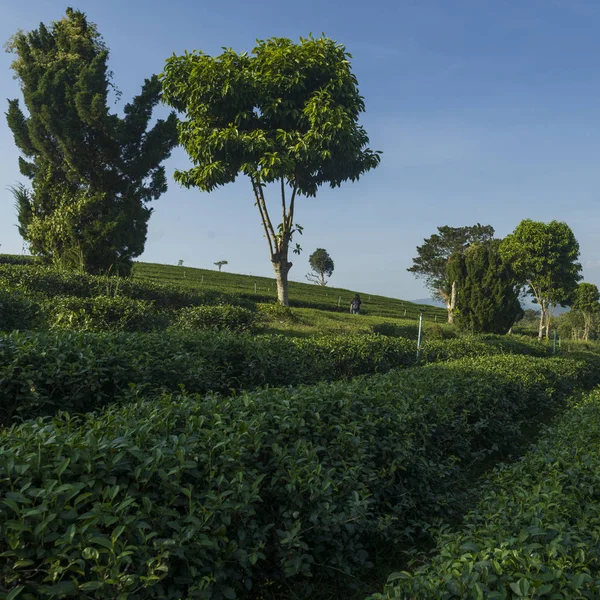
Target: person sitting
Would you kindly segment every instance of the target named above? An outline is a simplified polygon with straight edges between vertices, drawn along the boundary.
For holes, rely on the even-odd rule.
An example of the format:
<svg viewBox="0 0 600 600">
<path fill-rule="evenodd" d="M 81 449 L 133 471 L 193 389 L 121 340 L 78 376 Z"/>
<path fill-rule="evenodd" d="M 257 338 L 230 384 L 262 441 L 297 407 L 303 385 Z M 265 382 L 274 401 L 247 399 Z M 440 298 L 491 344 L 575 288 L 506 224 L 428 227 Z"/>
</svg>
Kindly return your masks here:
<svg viewBox="0 0 600 600">
<path fill-rule="evenodd" d="M 355 295 L 350 304 L 350 313 L 353 314 L 359 314 L 361 305 L 362 303 L 359 294 L 355 294 Z"/>
</svg>

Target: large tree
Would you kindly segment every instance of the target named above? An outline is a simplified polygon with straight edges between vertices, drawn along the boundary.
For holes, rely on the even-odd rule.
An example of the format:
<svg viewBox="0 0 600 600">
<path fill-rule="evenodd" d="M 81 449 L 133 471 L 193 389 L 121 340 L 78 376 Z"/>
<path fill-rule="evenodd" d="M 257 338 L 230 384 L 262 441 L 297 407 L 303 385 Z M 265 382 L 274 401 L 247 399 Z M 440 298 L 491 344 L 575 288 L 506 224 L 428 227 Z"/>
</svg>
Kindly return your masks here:
<svg viewBox="0 0 600 600">
<path fill-rule="evenodd" d="M 448 322 L 453 324 L 456 305 L 456 295 L 457 289 L 456 282 L 450 279 L 448 275 L 448 264 L 451 256 L 463 251 L 474 243 L 483 243 L 492 239 L 494 234 L 493 226 L 477 224 L 472 226 L 456 227 L 444 226 L 438 227 L 438 233 L 424 240 L 424 245 L 417 247 L 418 256 L 413 259 L 413 266 L 407 269 L 418 277 L 424 278 L 426 285 L 434 298 L 444 301 L 448 312 Z"/>
<path fill-rule="evenodd" d="M 540 308 L 540 316 L 538 336 L 542 339 L 545 327 L 547 338 L 553 309 L 557 305 L 568 303 L 573 294 L 580 279 L 579 245 L 570 227 L 564 222 L 552 221 L 548 223 L 538 222 L 527 219 L 522 221 L 513 232 L 504 239 L 500 246 L 500 254 L 503 260 L 510 264 L 521 285 L 527 288 L 529 294 L 534 297 Z"/>
<path fill-rule="evenodd" d="M 498 251 L 500 240 L 493 240 L 480 244 L 474 244 L 465 250 L 452 256 L 448 266 L 448 276 L 451 281 L 456 282 L 457 294 L 457 325 L 475 333 L 490 333 L 505 334 L 523 313 L 519 300 L 520 287 L 509 265 L 502 261 Z"/>
<path fill-rule="evenodd" d="M 600 293 L 596 285 L 587 282 L 583 282 L 578 284 L 574 294 L 572 309 L 582 314 L 584 325 L 583 336 L 584 340 L 589 340 L 589 333 L 595 317 L 597 317 L 600 311 Z"/>
<path fill-rule="evenodd" d="M 334 262 L 327 251 L 322 248 L 317 248 L 311 255 L 309 258 L 309 263 L 312 270 L 306 277 L 309 281 L 318 285 L 325 286 L 327 285 L 327 278 L 331 276 L 334 270 Z"/>
<path fill-rule="evenodd" d="M 167 188 L 165 172 L 161 165 L 177 142 L 177 121 L 175 113 L 149 127 L 153 111 L 161 97 L 161 87 L 157 76 L 146 79 L 140 94 L 124 107 L 124 116 L 111 113 L 108 107 L 110 92 L 115 90 L 107 64 L 109 52 L 95 25 L 91 24 L 83 13 L 69 8 L 65 17 L 47 27 L 44 23 L 30 33 L 18 32 L 8 44 L 8 50 L 16 56 L 11 66 L 21 87 L 27 115 L 22 111 L 18 100 L 10 100 L 6 116 L 17 146 L 23 155 L 19 160 L 21 173 L 31 180 L 31 191 L 19 186 L 14 188 L 18 209 L 19 227 L 32 252 L 48 261 L 71 267 L 77 265 L 91 272 L 128 272 L 133 258 L 143 253 L 147 232 L 147 226 L 152 210 L 147 203 L 158 198 Z"/>
<path fill-rule="evenodd" d="M 319 187 L 325 183 L 335 188 L 348 180 L 354 180 L 380 163 L 380 154 L 368 148 L 368 136 L 358 120 L 365 107 L 350 65 L 350 56 L 342 45 L 324 37 L 316 39 L 311 37 L 296 43 L 284 38 L 274 38 L 258 42 L 251 53 L 237 53 L 229 48 L 215 58 L 198 51 L 168 59 L 162 79 L 165 101 L 186 115 L 180 126 L 180 140 L 194 164 L 193 169 L 175 172 L 175 180 L 187 187 L 195 187 L 208 192 L 234 181 L 240 173 L 248 177 L 267 241 L 276 278 L 279 303 L 288 306 L 288 274 L 292 265 L 288 257 L 293 234 L 302 230 L 296 223 L 295 210 L 298 196 L 315 196 Z M 267 190 L 277 195 L 281 222 L 267 206 Z"/>
</svg>

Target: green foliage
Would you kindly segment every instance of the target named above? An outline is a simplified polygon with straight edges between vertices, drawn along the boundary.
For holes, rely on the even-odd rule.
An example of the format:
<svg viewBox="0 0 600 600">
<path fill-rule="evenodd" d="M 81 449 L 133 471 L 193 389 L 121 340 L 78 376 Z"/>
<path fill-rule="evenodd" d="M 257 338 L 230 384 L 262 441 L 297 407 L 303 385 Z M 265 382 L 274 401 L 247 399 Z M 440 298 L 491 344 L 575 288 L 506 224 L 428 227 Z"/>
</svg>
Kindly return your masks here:
<svg viewBox="0 0 600 600">
<path fill-rule="evenodd" d="M 265 580 L 286 581 L 299 595 L 310 596 L 312 579 L 338 579 L 342 598 L 352 577 L 368 564 L 371 549 L 381 543 L 409 544 L 418 523 L 434 514 L 448 513 L 460 499 L 457 489 L 475 465 L 492 452 L 510 452 L 519 435 L 545 412 L 562 404 L 565 398 L 579 383 L 579 362 L 519 357 L 497 357 L 486 360 L 468 360 L 391 373 L 368 379 L 293 389 L 271 389 L 229 397 L 166 396 L 152 401 L 140 401 L 76 419 L 63 414 L 50 421 L 30 421 L 0 433 L 0 530 L 0 590 L 20 589 L 36 598 L 58 596 L 86 599 L 141 598 L 242 598 L 257 594 Z"/>
<path fill-rule="evenodd" d="M 137 300 L 125 297 L 103 296 L 96 296 L 92 298 L 81 298 L 69 296 L 57 296 L 48 301 L 45 307 L 47 325 L 50 329 L 91 332 L 143 332 L 166 329 L 169 323 L 168 317 L 163 313 L 158 312 L 151 301 Z"/>
<path fill-rule="evenodd" d="M 384 595 L 376 594 L 372 599 L 411 598 L 453 598 L 498 600 L 512 598 L 597 598 L 600 594 L 600 554 L 597 541 L 600 536 L 598 517 L 600 505 L 596 491 L 600 485 L 600 393 L 596 390 L 579 405 L 571 408 L 524 459 L 491 475 L 481 502 L 468 516 L 463 528 L 458 531 L 444 530 L 439 537 L 437 558 L 413 573 L 404 572 L 393 575 Z"/>
<path fill-rule="evenodd" d="M 501 260 L 498 249 L 500 240 L 491 240 L 483 244 L 474 244 L 465 250 L 452 256 L 448 265 L 448 278 L 456 282 L 457 294 L 456 305 L 457 309 L 456 324 L 474 333 L 489 333 L 506 334 L 522 312 L 519 300 L 520 288 L 510 267 Z"/>
<path fill-rule="evenodd" d="M 8 264 L 9 265 L 31 265 L 35 263 L 35 257 L 24 255 L 0 254 L 0 265 Z"/>
<path fill-rule="evenodd" d="M 13 333 L 0 337 L 0 422 L 7 423 L 12 417 L 29 418 L 64 411 L 75 413 L 96 409 L 112 402 L 122 402 L 130 398 L 133 389 L 150 396 L 164 390 L 177 391 L 181 385 L 191 393 L 217 392 L 228 395 L 232 390 L 251 389 L 261 386 L 291 386 L 386 372 L 397 367 L 417 365 L 416 344 L 412 340 L 388 338 L 377 335 L 346 335 L 311 338 L 292 338 L 281 336 L 253 336 L 240 334 L 205 332 L 182 333 L 166 332 L 146 334 L 112 333 L 89 334 L 66 332 L 44 333 Z M 465 357 L 491 356 L 501 354 L 548 355 L 548 348 L 540 344 L 492 336 L 487 338 L 426 341 L 420 353 L 420 362 L 445 361 Z"/>
<path fill-rule="evenodd" d="M 252 308 L 253 302 L 235 295 L 213 290 L 200 291 L 182 288 L 174 285 L 165 285 L 158 283 L 127 278 L 115 278 L 62 271 L 45 267 L 4 265 L 0 264 L 0 285 L 13 287 L 33 296 L 41 295 L 49 297 L 62 296 L 72 296 L 80 298 L 89 298 L 97 296 L 111 296 L 128 298 L 154 303 L 157 308 L 165 310 L 171 309 L 175 310 L 189 306 L 213 305 L 222 303 L 239 304 Z"/>
<path fill-rule="evenodd" d="M 522 221 L 512 234 L 508 235 L 502 242 L 499 249 L 502 259 L 511 266 L 520 284 L 528 287 L 528 291 L 538 302 L 541 311 L 539 336 L 541 337 L 544 325 L 548 336 L 549 326 L 549 306 L 568 303 L 580 279 L 579 245 L 572 231 L 566 223 L 553 221 L 547 224 L 526 219 Z"/>
<path fill-rule="evenodd" d="M 251 332 L 254 328 L 256 321 L 256 312 L 243 307 L 224 305 L 222 306 L 204 306 L 184 308 L 178 311 L 173 326 L 177 329 L 188 331 L 216 331 Z"/>
<path fill-rule="evenodd" d="M 0 331 L 8 332 L 14 330 L 25 330 L 34 329 L 40 324 L 41 318 L 41 309 L 39 304 L 32 299 L 26 296 L 17 290 L 5 287 L 0 287 Z"/>
<path fill-rule="evenodd" d="M 288 260 L 289 249 L 294 233 L 303 231 L 295 220 L 295 201 L 298 196 L 315 196 L 319 187 L 325 183 L 337 188 L 348 179 L 354 181 L 380 163 L 379 154 L 368 148 L 369 138 L 358 120 L 365 107 L 350 66 L 350 56 L 343 46 L 325 37 L 317 38 L 309 37 L 296 44 L 285 38 L 260 39 L 251 53 L 237 53 L 229 48 L 216 58 L 197 51 L 168 58 L 162 78 L 164 98 L 169 105 L 186 115 L 179 127 L 180 140 L 194 164 L 190 170 L 175 172 L 175 180 L 187 187 L 196 187 L 208 192 L 233 181 L 241 174 L 248 175 L 269 245 L 270 256 L 278 283 L 278 302 L 288 305 L 287 284 L 288 272 L 292 265 Z M 271 221 L 265 196 L 265 187 L 273 182 L 281 189 L 282 222 Z M 297 243 L 294 252 L 301 252 Z"/>
<path fill-rule="evenodd" d="M 331 277 L 334 270 L 334 262 L 327 251 L 322 248 L 317 248 L 313 254 L 309 258 L 309 264 L 312 270 L 313 271 L 305 276 L 311 282 L 323 286 L 327 285 L 326 277 Z"/>
<path fill-rule="evenodd" d="M 462 252 L 473 243 L 483 243 L 491 240 L 494 234 L 493 226 L 477 224 L 473 226 L 457 227 L 444 226 L 438 227 L 438 233 L 424 240 L 424 245 L 417 247 L 418 256 L 413 259 L 413 265 L 407 270 L 424 279 L 427 286 L 435 298 L 448 301 L 451 291 L 452 281 L 449 280 L 447 270 L 450 257 L 454 254 Z"/>
<path fill-rule="evenodd" d="M 93 410 L 111 402 L 119 402 L 131 397 L 130 385 L 148 395 L 164 390 L 177 391 L 180 385 L 192 393 L 220 392 L 226 394 L 235 389 L 251 389 L 262 385 L 285 386 L 387 371 L 398 366 L 415 364 L 416 359 L 415 344 L 406 340 L 389 340 L 375 336 L 347 336 L 307 339 L 222 333 L 196 332 L 188 335 L 165 332 L 153 334 L 89 334 L 66 332 L 11 334 L 0 338 L 0 421 L 4 423 L 15 415 L 24 418 L 53 414 L 61 410 L 75 412 Z"/>
<path fill-rule="evenodd" d="M 52 264 L 94 272 L 128 273 L 133 258 L 143 253 L 151 210 L 146 204 L 160 197 L 167 187 L 164 169 L 160 165 L 169 155 L 177 140 L 175 113 L 164 120 L 159 118 L 149 130 L 152 113 L 161 98 L 160 84 L 156 75 L 145 81 L 141 93 L 125 106 L 123 118 L 109 111 L 109 91 L 114 90 L 107 64 L 109 52 L 95 25 L 89 23 L 84 13 L 69 8 L 62 19 L 28 33 L 18 32 L 10 41 L 8 47 L 15 57 L 12 67 L 21 88 L 28 116 L 23 113 L 17 99 L 9 101 L 7 121 L 22 156 L 19 160 L 21 173 L 32 181 L 32 192 L 21 185 L 14 188 L 20 231 L 33 252 Z"/>
</svg>

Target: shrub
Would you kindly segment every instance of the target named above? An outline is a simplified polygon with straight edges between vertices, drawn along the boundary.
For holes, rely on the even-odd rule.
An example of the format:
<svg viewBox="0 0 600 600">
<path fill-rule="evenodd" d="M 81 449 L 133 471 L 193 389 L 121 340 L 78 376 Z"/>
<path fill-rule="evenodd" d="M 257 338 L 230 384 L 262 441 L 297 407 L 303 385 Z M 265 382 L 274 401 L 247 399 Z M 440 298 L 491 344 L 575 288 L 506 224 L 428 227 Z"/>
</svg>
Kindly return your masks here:
<svg viewBox="0 0 600 600">
<path fill-rule="evenodd" d="M 34 256 L 22 255 L 0 254 L 0 264 L 19 265 L 31 265 L 35 263 L 36 259 Z"/>
<path fill-rule="evenodd" d="M 35 329 L 38 325 L 40 321 L 40 305 L 32 299 L 27 297 L 17 290 L 4 288 L 0 288 L 0 331 L 8 332 L 14 330 L 22 330 Z"/>
<path fill-rule="evenodd" d="M 191 393 L 205 393 L 213 391 L 228 395 L 233 390 L 252 389 L 262 386 L 292 386 L 385 372 L 400 366 L 409 367 L 417 363 L 415 343 L 410 340 L 361 335 L 295 339 L 283 336 L 253 336 L 228 332 L 101 333 L 57 332 L 13 333 L 0 337 L 0 423 L 7 423 L 12 417 L 24 419 L 64 411 L 75 413 L 93 410 L 115 401 L 122 402 L 130 398 L 135 389 L 146 395 L 178 390 L 181 385 Z M 423 362 L 444 361 L 464 357 L 492 356 L 505 351 L 491 340 L 483 344 L 467 338 L 442 342 L 428 342 L 419 356 Z M 600 375 L 600 356 L 585 351 L 574 356 L 586 361 L 581 376 L 594 383 Z M 512 349 L 516 355 L 521 348 L 517 346 Z"/>
<path fill-rule="evenodd" d="M 257 305 L 258 312 L 260 317 L 264 317 L 281 321 L 282 322 L 295 322 L 298 320 L 290 306 L 284 306 L 278 303 L 262 303 Z"/>
<path fill-rule="evenodd" d="M 239 306 L 199 306 L 184 308 L 177 312 L 174 323 L 174 328 L 186 331 L 220 331 L 245 332 L 253 330 L 256 320 L 256 312 Z"/>
<path fill-rule="evenodd" d="M 408 339 L 417 340 L 418 336 L 418 321 L 400 323 L 388 322 L 378 323 L 371 326 L 373 333 L 390 337 L 403 337 Z M 457 337 L 455 329 L 450 326 L 433 323 L 424 323 L 422 331 L 422 340 L 432 340 L 452 339 Z"/>
<path fill-rule="evenodd" d="M 600 392 L 596 391 L 578 406 L 571 408 L 528 454 L 519 462 L 499 470 L 490 476 L 479 505 L 470 513 L 461 529 L 444 531 L 439 537 L 437 557 L 413 573 L 403 572 L 392 575 L 384 594 L 375 594 L 371 599 L 412 598 L 432 598 L 499 599 L 516 597 L 529 598 L 600 598 L 600 524 L 598 518 L 600 503 L 597 491 L 600 487 Z"/>
<path fill-rule="evenodd" d="M 154 307 L 152 302 L 120 297 L 99 296 L 92 298 L 82 298 L 66 296 L 59 296 L 50 300 L 46 306 L 46 317 L 50 329 L 65 329 L 77 331 L 96 332 L 108 331 L 112 332 L 125 331 L 131 332 L 164 329 L 168 326 L 168 319 L 164 313 L 159 313 Z"/>
<path fill-rule="evenodd" d="M 287 580 L 296 593 L 309 597 L 311 576 L 330 579 L 355 574 L 368 563 L 371 547 L 410 540 L 417 523 L 433 514 L 445 513 L 455 502 L 459 485 L 476 463 L 495 449 L 509 452 L 523 428 L 530 427 L 543 412 L 559 406 L 570 389 L 577 388 L 579 363 L 551 359 L 496 357 L 487 360 L 467 360 L 400 371 L 346 383 L 264 390 L 227 397 L 170 397 L 138 402 L 76 419 L 62 414 L 50 421 L 30 421 L 0 433 L 0 590 L 21 590 L 35 598 L 58 596 L 86 599 L 198 598 L 218 599 L 260 595 L 260 583 Z M 340 597 L 351 578 L 339 578 Z"/>
<path fill-rule="evenodd" d="M 22 265 L 0 264 L 0 285 L 10 286 L 29 294 L 41 294 L 51 298 L 55 296 L 74 296 L 80 298 L 89 298 L 97 296 L 122 297 L 151 302 L 159 309 L 178 309 L 189 306 L 228 304 L 242 305 L 251 308 L 255 305 L 246 299 L 216 291 L 200 291 L 188 290 L 147 281 L 141 281 L 128 278 L 98 276 L 62 271 L 35 265 Z"/>
</svg>

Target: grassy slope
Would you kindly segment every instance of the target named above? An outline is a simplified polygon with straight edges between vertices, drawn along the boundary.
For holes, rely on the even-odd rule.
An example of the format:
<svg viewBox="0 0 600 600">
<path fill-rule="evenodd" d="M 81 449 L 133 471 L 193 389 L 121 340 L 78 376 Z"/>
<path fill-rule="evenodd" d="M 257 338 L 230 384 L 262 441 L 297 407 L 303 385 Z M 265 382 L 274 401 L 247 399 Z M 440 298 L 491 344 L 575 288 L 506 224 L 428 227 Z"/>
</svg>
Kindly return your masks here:
<svg viewBox="0 0 600 600">
<path fill-rule="evenodd" d="M 355 290 L 319 286 L 312 284 L 296 282 L 290 282 L 289 287 L 290 302 L 292 306 L 300 304 L 304 306 L 337 312 L 348 311 L 350 302 L 356 291 L 360 293 L 365 313 L 371 316 L 416 319 L 420 309 L 424 309 L 424 320 L 431 322 L 436 321 L 442 324 L 446 319 L 446 311 L 437 307 L 416 304 L 402 300 L 373 295 Z M 134 269 L 134 277 L 162 283 L 199 289 L 215 290 L 242 295 L 260 302 L 276 301 L 276 288 L 274 279 L 209 270 L 148 263 L 136 263 Z"/>
</svg>

